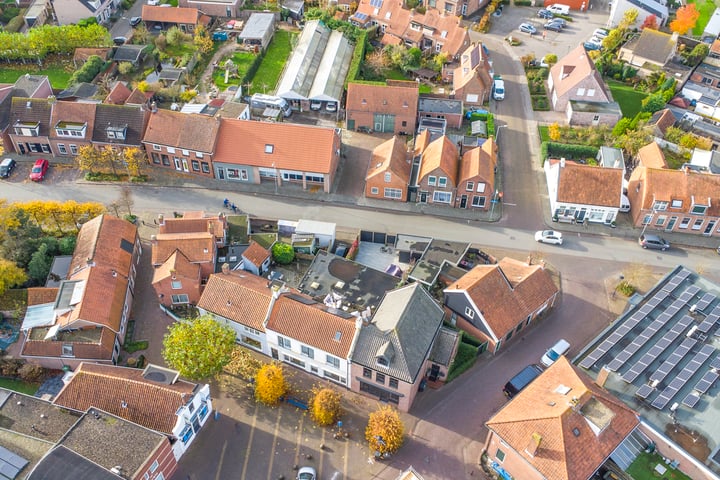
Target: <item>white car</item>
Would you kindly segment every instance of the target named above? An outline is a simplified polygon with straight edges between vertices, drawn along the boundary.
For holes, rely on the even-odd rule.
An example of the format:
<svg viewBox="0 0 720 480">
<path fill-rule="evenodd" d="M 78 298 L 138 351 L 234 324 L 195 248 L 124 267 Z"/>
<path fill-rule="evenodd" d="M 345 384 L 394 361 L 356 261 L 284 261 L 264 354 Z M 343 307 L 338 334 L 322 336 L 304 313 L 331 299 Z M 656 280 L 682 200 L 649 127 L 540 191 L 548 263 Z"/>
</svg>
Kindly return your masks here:
<svg viewBox="0 0 720 480">
<path fill-rule="evenodd" d="M 316 470 L 312 467 L 303 467 L 299 469 L 297 476 L 297 480 L 316 480 Z"/>
<path fill-rule="evenodd" d="M 601 28 L 594 30 L 593 35 L 595 37 L 597 37 L 604 38 L 608 36 L 608 32 L 606 29 L 602 29 Z"/>
<path fill-rule="evenodd" d="M 537 31 L 537 30 L 532 24 L 528 23 L 523 23 L 519 25 L 519 30 L 524 33 L 530 33 L 528 34 L 533 35 L 538 32 Z"/>
<path fill-rule="evenodd" d="M 565 339 L 561 339 L 549 349 L 547 351 L 541 358 L 541 362 L 544 366 L 548 367 L 552 365 L 558 358 L 566 353 L 570 349 L 570 345 Z"/>
<path fill-rule="evenodd" d="M 160 2 L 160 0 L 148 0 L 147 3 L 147 5 L 154 6 L 158 6 Z"/>
<path fill-rule="evenodd" d="M 537 242 L 550 244 L 561 245 L 563 242 L 562 233 L 551 230 L 545 230 L 536 232 L 534 237 Z"/>
</svg>

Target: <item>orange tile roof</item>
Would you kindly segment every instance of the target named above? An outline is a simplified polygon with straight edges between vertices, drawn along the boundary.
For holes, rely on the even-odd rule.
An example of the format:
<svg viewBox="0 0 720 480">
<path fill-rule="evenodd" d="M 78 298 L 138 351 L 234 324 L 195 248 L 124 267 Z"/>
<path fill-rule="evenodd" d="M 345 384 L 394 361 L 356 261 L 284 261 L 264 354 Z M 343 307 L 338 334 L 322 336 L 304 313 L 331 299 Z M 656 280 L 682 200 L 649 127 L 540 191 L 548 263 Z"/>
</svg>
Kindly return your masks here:
<svg viewBox="0 0 720 480">
<path fill-rule="evenodd" d="M 461 161 L 459 177 L 458 181 L 460 184 L 468 180 L 479 177 L 485 180 L 493 187 L 495 179 L 495 172 L 497 149 L 497 145 L 491 138 L 484 142 L 481 147 L 472 149 L 464 154 Z"/>
<path fill-rule="evenodd" d="M 469 46 L 462 54 L 460 58 L 460 66 L 453 70 L 453 90 L 459 90 L 469 83 L 473 78 L 477 77 L 483 87 L 489 90 L 491 86 L 492 82 L 489 72 L 490 67 L 481 42 Z"/>
<path fill-rule="evenodd" d="M 676 120 L 674 115 L 669 108 L 666 108 L 656 113 L 653 115 L 654 123 L 655 127 L 664 135 L 667 129 L 675 124 Z"/>
<path fill-rule="evenodd" d="M 553 80 L 553 86 L 559 97 L 563 95 L 589 76 L 596 72 L 593 62 L 590 59 L 583 45 L 581 44 L 558 61 L 550 70 L 550 74 Z M 598 84 L 603 85 L 602 79 Z"/>
<path fill-rule="evenodd" d="M 650 168 L 660 169 L 663 168 L 667 168 L 667 164 L 662 150 L 659 145 L 653 142 L 639 149 L 637 156 L 640 165 Z"/>
<path fill-rule="evenodd" d="M 613 207 L 620 207 L 623 184 L 623 169 L 607 168 L 597 166 L 583 165 L 575 162 L 565 161 L 564 167 L 560 167 L 561 162 L 556 160 L 551 163 L 560 169 L 557 190 L 557 201 L 580 204 Z"/>
<path fill-rule="evenodd" d="M 680 170 L 658 169 L 639 166 L 634 170 L 630 180 L 632 182 L 643 179 L 645 184 L 644 193 L 641 204 L 639 208 L 643 210 L 652 210 L 654 201 L 665 201 L 669 203 L 673 200 L 682 200 L 683 211 L 688 211 L 693 204 L 710 205 L 705 214 L 710 217 L 720 216 L 720 175 Z M 672 213 L 672 208 L 667 211 Z"/>
<path fill-rule="evenodd" d="M 194 8 L 180 7 L 165 7 L 159 6 L 143 5 L 141 16 L 144 21 L 183 24 L 188 24 L 197 25 L 200 14 L 198 10 Z"/>
<path fill-rule="evenodd" d="M 49 303 L 54 303 L 59 289 L 58 288 L 38 287 L 32 287 L 27 289 L 27 306 L 31 306 Z"/>
<path fill-rule="evenodd" d="M 715 39 L 712 44 L 710 49 L 710 53 L 716 54 L 716 55 L 720 54 L 720 39 Z"/>
<path fill-rule="evenodd" d="M 155 93 L 151 91 L 147 92 L 142 92 L 136 87 L 126 99 L 124 103 L 127 105 L 141 105 L 146 104 L 149 100 Z"/>
<path fill-rule="evenodd" d="M 349 319 L 331 314 L 324 309 L 324 305 L 315 303 L 305 296 L 303 301 L 296 300 L 292 295 L 284 294 L 279 297 L 274 306 L 268 320 L 266 328 L 307 345 L 318 348 L 339 358 L 347 359 L 356 333 L 355 321 L 354 317 Z M 335 340 L 338 331 L 341 339 Z"/>
<path fill-rule="evenodd" d="M 137 228 L 131 223 L 108 214 L 103 214 L 89 221 L 83 225 L 78 235 L 75 248 L 69 270 L 68 278 L 72 279 L 73 273 L 87 266 L 89 260 L 96 265 L 102 265 L 112 268 L 126 276 L 129 274 L 132 260 L 132 253 L 125 250 L 121 246 L 128 243 L 132 247 L 135 243 L 137 232 Z"/>
<path fill-rule="evenodd" d="M 156 235 L 156 243 L 152 245 L 152 264 L 156 266 L 164 262 L 177 250 L 183 253 L 191 263 L 206 263 L 214 260 L 215 248 L 215 240 L 214 235 L 206 232 L 199 232 L 197 233 L 184 233 L 162 234 Z"/>
<path fill-rule="evenodd" d="M 265 331 L 264 322 L 268 315 L 273 293 L 269 286 L 268 280 L 247 272 L 231 272 L 211 275 L 198 303 L 198 307 L 212 313 L 261 332 Z"/>
<path fill-rule="evenodd" d="M 586 480 L 640 423 L 637 414 L 615 397 L 595 384 L 588 376 L 572 365 L 562 356 L 550 367 L 488 421 L 486 425 L 531 465 L 545 478 L 557 480 Z M 535 436 L 540 445 L 532 456 L 526 450 Z M 571 389 L 565 394 L 558 392 L 560 385 Z M 591 424 L 601 430 L 597 434 L 592 430 Z M 573 398 L 578 404 L 573 408 Z"/>
<path fill-rule="evenodd" d="M 219 119 L 206 115 L 183 113 L 160 109 L 150 115 L 143 142 L 149 144 L 156 144 L 206 153 L 214 152 L 219 125 Z M 171 8 L 159 8 L 163 10 L 171 10 Z"/>
<path fill-rule="evenodd" d="M 177 421 L 176 411 L 186 404 L 192 397 L 195 384 L 182 380 L 169 385 L 148 380 L 143 377 L 143 370 L 132 368 L 86 363 L 82 363 L 76 370 L 70 382 L 66 384 L 54 400 L 54 404 L 82 411 L 95 407 L 153 430 L 171 435 Z"/>
<path fill-rule="evenodd" d="M 426 129 L 419 133 L 417 137 L 415 142 L 415 146 L 413 155 L 417 156 L 422 154 L 429 144 L 431 140 L 431 136 L 430 131 Z"/>
<path fill-rule="evenodd" d="M 406 184 L 410 181 L 411 164 L 408 160 L 407 153 L 407 147 L 405 141 L 397 136 L 392 136 L 394 137 L 381 144 L 373 150 L 370 165 L 366 179 L 381 175 L 387 172 L 391 172 L 393 176 L 399 178 Z"/>
<path fill-rule="evenodd" d="M 174 274 L 182 278 L 187 278 L 200 280 L 201 268 L 198 264 L 191 263 L 185 255 L 177 249 L 168 259 L 153 271 L 153 276 L 152 283 L 154 284 L 162 280 L 173 276 Z"/>
<path fill-rule="evenodd" d="M 259 267 L 270 257 L 270 252 L 255 241 L 251 241 L 247 249 L 242 253 L 242 257 L 250 262 L 257 267 Z"/>
<path fill-rule="evenodd" d="M 132 92 L 123 82 L 117 82 L 103 102 L 109 104 L 124 105 L 126 100 L 129 98 Z"/>
<path fill-rule="evenodd" d="M 502 338 L 511 330 L 515 328 L 520 321 L 536 311 L 558 291 L 549 274 L 539 265 L 528 265 L 523 262 L 505 257 L 495 265 L 478 265 L 448 287 L 445 291 L 464 290 L 481 311 L 484 318 L 496 338 Z"/>
<path fill-rule="evenodd" d="M 417 112 L 419 97 L 419 92 L 417 84 L 410 86 L 396 86 L 350 83 L 348 86 L 346 105 L 346 111 L 392 114 L 400 116 L 408 116 L 417 117 Z"/>
<path fill-rule="evenodd" d="M 159 234 L 187 233 L 200 232 L 210 232 L 214 233 L 216 238 L 221 239 L 225 236 L 225 231 L 227 227 L 226 217 L 222 214 L 218 215 L 207 215 L 203 212 L 185 212 L 182 218 L 164 218 L 158 229 Z"/>
<path fill-rule="evenodd" d="M 335 144 L 336 134 L 334 129 L 287 123 L 271 123 L 223 118 L 218 135 L 216 151 L 216 157 L 226 163 L 327 174 L 331 173 L 336 155 L 335 149 L 340 147 Z M 266 153 L 267 145 L 272 145 L 272 153 Z M 238 148 L 238 142 L 242 143 L 242 148 Z"/>
<path fill-rule="evenodd" d="M 457 182 L 459 161 L 459 154 L 456 145 L 447 136 L 443 136 L 431 142 L 422 153 L 422 158 L 420 168 L 419 179 L 423 179 L 429 174 L 439 168 L 448 176 L 452 186 L 456 186 Z"/>
<path fill-rule="evenodd" d="M 61 357 L 63 352 L 63 345 L 72 344 L 73 348 L 73 358 L 83 360 L 111 361 L 114 346 L 117 335 L 108 328 L 102 327 L 100 338 L 99 342 L 86 342 L 74 341 L 66 339 L 57 341 L 49 340 L 29 340 L 33 330 L 27 333 L 26 339 L 22 347 L 22 356 L 41 357 Z"/>
</svg>

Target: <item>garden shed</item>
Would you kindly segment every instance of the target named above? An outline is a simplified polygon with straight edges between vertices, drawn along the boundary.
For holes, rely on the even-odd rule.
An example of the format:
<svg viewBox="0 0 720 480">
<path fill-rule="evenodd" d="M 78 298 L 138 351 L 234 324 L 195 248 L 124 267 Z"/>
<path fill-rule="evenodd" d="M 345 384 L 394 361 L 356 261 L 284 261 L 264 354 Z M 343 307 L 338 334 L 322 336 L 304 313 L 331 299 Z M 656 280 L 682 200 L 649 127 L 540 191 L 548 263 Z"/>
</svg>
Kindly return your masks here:
<svg viewBox="0 0 720 480">
<path fill-rule="evenodd" d="M 242 31 L 238 37 L 238 42 L 247 47 L 254 48 L 258 47 L 263 50 L 267 48 L 273 36 L 275 28 L 275 15 L 272 13 L 253 13 L 247 21 Z"/>
</svg>

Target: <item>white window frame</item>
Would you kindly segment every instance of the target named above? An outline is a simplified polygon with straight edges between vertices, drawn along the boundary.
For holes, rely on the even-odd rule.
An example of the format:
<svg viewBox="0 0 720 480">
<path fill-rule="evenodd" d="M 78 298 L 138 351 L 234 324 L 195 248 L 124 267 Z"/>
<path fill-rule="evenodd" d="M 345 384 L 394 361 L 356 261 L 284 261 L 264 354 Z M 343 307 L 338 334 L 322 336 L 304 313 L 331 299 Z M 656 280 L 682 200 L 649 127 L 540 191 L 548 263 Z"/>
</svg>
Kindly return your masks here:
<svg viewBox="0 0 720 480">
<path fill-rule="evenodd" d="M 449 192 L 437 190 L 433 192 L 433 203 L 452 204 L 452 192 Z"/>
<path fill-rule="evenodd" d="M 466 185 L 466 191 L 471 192 L 474 190 L 475 186 L 474 187 L 474 182 L 470 181 L 468 181 Z"/>
<path fill-rule="evenodd" d="M 385 188 L 384 191 L 384 198 L 399 199 L 401 199 L 402 195 L 402 191 L 401 189 L 391 188 Z"/>
<path fill-rule="evenodd" d="M 468 318 L 473 319 L 474 319 L 475 313 L 475 311 L 471 308 L 468 306 L 466 306 L 465 309 L 465 314 Z"/>
<path fill-rule="evenodd" d="M 586 90 L 586 89 L 581 87 L 580 89 L 579 87 L 576 93 L 577 96 L 585 96 Z"/>
<path fill-rule="evenodd" d="M 175 290 L 183 289 L 182 288 L 182 282 L 178 280 L 171 280 L 171 288 Z"/>
<path fill-rule="evenodd" d="M 301 345 L 301 355 L 311 359 L 314 359 L 314 349 L 306 345 Z"/>
<path fill-rule="evenodd" d="M 437 178 L 438 177 L 430 175 L 432 176 L 428 176 L 428 185 L 431 186 L 435 186 L 437 183 Z"/>
<path fill-rule="evenodd" d="M 175 294 L 171 295 L 171 300 L 172 304 L 188 304 L 189 302 L 189 296 L 186 294 Z"/>
<path fill-rule="evenodd" d="M 378 195 L 379 193 L 379 188 L 377 187 L 371 187 L 370 193 L 372 194 L 370 195 Z"/>
<path fill-rule="evenodd" d="M 64 144 L 60 143 L 58 145 L 57 143 L 58 150 L 61 155 L 67 155 L 67 150 Z"/>
<path fill-rule="evenodd" d="M 447 185 L 447 177 L 439 177 L 438 182 L 438 186 L 442 188 L 445 188 Z"/>
</svg>

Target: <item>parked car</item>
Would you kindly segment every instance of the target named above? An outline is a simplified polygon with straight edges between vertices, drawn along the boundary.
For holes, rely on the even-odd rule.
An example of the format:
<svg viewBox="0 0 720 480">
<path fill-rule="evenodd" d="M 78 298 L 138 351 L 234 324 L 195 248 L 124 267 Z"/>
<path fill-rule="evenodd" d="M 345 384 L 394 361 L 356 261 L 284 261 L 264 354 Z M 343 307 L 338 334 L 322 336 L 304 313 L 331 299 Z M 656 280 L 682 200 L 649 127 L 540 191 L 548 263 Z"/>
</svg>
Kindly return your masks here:
<svg viewBox="0 0 720 480">
<path fill-rule="evenodd" d="M 531 24 L 527 23 L 523 23 L 519 25 L 519 30 L 524 33 L 529 33 L 527 34 L 533 35 L 537 33 L 537 29 Z"/>
<path fill-rule="evenodd" d="M 549 244 L 562 245 L 563 242 L 562 233 L 551 230 L 545 230 L 536 232 L 534 237 L 537 242 Z"/>
<path fill-rule="evenodd" d="M 557 23 L 549 22 L 544 25 L 544 29 L 556 32 L 561 32 L 562 30 L 562 26 Z"/>
<path fill-rule="evenodd" d="M 542 356 L 541 361 L 542 364 L 547 367 L 551 366 L 558 358 L 566 353 L 570 349 L 570 344 L 564 339 L 560 339 Z"/>
<path fill-rule="evenodd" d="M 547 23 L 554 23 L 558 24 L 563 28 L 567 27 L 567 21 L 564 19 L 557 17 L 552 19 Z"/>
<path fill-rule="evenodd" d="M 297 480 L 316 480 L 316 470 L 312 467 L 301 467 L 298 471 Z"/>
<path fill-rule="evenodd" d="M 310 109 L 316 111 L 318 111 L 322 109 L 322 102 L 320 101 L 311 101 L 310 104 Z"/>
<path fill-rule="evenodd" d="M 639 238 L 638 242 L 641 247 L 645 249 L 653 249 L 660 250 L 664 251 L 670 248 L 670 243 L 663 238 L 658 235 L 652 234 L 642 234 Z"/>
<path fill-rule="evenodd" d="M 595 30 L 594 29 L 593 36 L 603 38 L 607 37 L 609 33 L 607 29 L 601 28 L 599 28 Z"/>
<path fill-rule="evenodd" d="M 602 45 L 604 38 L 596 36 L 594 36 L 588 41 L 592 43 L 596 43 Z"/>
<path fill-rule="evenodd" d="M 601 50 L 603 48 L 601 44 L 595 42 L 589 41 L 583 43 L 584 48 L 589 51 L 597 50 Z"/>
<path fill-rule="evenodd" d="M 16 166 L 16 161 L 11 158 L 4 158 L 0 164 L 0 178 L 8 178 Z"/>
<path fill-rule="evenodd" d="M 562 4 L 554 4 L 549 6 L 548 5 L 547 10 L 548 10 L 554 14 L 569 15 L 570 10 L 570 6 Z"/>
<path fill-rule="evenodd" d="M 30 180 L 35 181 L 39 181 L 43 180 L 49 167 L 49 161 L 46 159 L 40 158 L 36 160 L 36 161 L 31 171 L 29 176 Z"/>
<path fill-rule="evenodd" d="M 540 60 L 536 59 L 535 59 L 530 62 L 530 65 L 534 67 L 545 68 L 549 68 L 550 64 L 547 63 L 544 58 Z"/>
<path fill-rule="evenodd" d="M 543 372 L 540 366 L 533 364 L 526 367 L 521 371 L 510 379 L 505 385 L 502 392 L 509 398 L 512 398 L 526 387 Z"/>
<path fill-rule="evenodd" d="M 553 13 L 546 9 L 542 9 L 538 11 L 537 16 L 542 19 L 551 19 L 555 16 L 554 15 Z"/>
<path fill-rule="evenodd" d="M 127 38 L 122 36 L 118 36 L 113 38 L 113 42 L 114 44 L 119 46 L 123 45 L 127 42 Z"/>
<path fill-rule="evenodd" d="M 334 102 L 328 102 L 326 105 L 326 111 L 331 112 L 335 112 L 337 109 L 337 104 Z"/>
<path fill-rule="evenodd" d="M 134 16 L 136 17 L 131 17 L 129 21 L 130 26 L 134 27 L 139 25 L 142 21 L 142 18 L 138 16 Z"/>
</svg>

